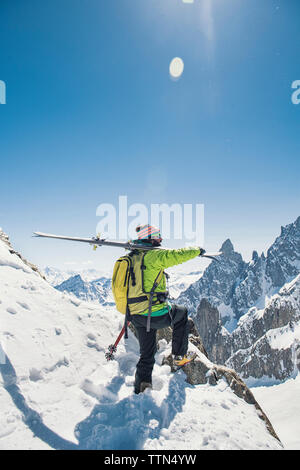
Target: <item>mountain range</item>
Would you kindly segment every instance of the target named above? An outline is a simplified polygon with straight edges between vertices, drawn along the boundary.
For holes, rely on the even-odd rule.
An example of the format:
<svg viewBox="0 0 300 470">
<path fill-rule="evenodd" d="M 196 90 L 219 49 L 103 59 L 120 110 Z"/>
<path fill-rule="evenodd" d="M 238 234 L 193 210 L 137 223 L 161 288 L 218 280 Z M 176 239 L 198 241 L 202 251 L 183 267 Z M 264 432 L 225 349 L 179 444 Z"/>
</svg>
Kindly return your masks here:
<svg viewBox="0 0 300 470">
<path fill-rule="evenodd" d="M 281 228 L 281 233 L 267 251 L 260 256 L 254 250 L 251 262 L 246 263 L 240 254 L 235 252 L 231 241 L 227 240 L 221 247 L 222 254 L 217 262 L 211 263 L 199 280 L 192 284 L 178 297 L 178 302 L 188 306 L 211 359 L 219 363 L 234 367 L 243 378 L 250 381 L 259 379 L 266 382 L 284 380 L 297 374 L 299 369 L 300 315 L 299 275 L 300 271 L 300 216 L 295 222 Z"/>
<path fill-rule="evenodd" d="M 241 255 L 235 251 L 232 243 L 229 239 L 224 242 L 220 250 L 223 254 L 218 258 L 219 262 L 212 262 L 205 271 L 202 277 L 194 283 L 178 297 L 178 302 L 187 305 L 190 311 L 191 315 L 195 315 L 201 299 L 205 298 L 214 306 L 218 308 L 221 316 L 222 323 L 230 332 L 236 327 L 238 320 L 254 306 L 263 308 L 268 298 L 275 294 L 285 283 L 290 281 L 300 273 L 300 216 L 295 222 L 281 228 L 281 233 L 267 251 L 266 257 L 264 253 L 259 256 L 257 252 L 253 251 L 252 260 L 248 263 L 244 261 Z"/>
</svg>

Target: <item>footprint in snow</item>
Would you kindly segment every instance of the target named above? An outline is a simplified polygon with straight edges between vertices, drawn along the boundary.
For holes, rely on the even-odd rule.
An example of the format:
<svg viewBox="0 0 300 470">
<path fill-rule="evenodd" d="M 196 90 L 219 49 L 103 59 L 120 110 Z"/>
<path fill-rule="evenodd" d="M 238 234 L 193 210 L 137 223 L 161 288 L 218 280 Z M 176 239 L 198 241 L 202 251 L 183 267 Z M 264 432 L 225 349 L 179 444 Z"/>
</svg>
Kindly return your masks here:
<svg viewBox="0 0 300 470">
<path fill-rule="evenodd" d="M 29 306 L 24 302 L 18 302 L 16 303 L 22 307 L 22 308 L 27 310 L 31 310 Z"/>
<path fill-rule="evenodd" d="M 92 341 L 96 341 L 97 340 L 96 336 L 92 333 L 88 333 L 87 336 L 88 339 Z"/>
<path fill-rule="evenodd" d="M 29 372 L 29 377 L 30 381 L 36 382 L 43 379 L 43 376 L 41 371 L 34 368 L 31 368 Z"/>
<path fill-rule="evenodd" d="M 221 405 L 222 408 L 226 410 L 230 410 L 230 407 L 224 402 L 222 402 Z"/>
<path fill-rule="evenodd" d="M 14 309 L 9 307 L 9 308 L 6 309 L 8 313 L 13 314 L 13 315 L 17 314 L 17 311 Z"/>
</svg>

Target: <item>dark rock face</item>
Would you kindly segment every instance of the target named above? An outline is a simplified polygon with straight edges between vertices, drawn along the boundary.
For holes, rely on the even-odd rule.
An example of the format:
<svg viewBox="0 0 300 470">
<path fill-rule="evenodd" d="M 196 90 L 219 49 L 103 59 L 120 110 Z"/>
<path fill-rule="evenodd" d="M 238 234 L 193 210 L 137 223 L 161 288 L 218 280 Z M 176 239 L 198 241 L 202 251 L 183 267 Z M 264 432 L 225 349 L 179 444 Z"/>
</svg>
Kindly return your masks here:
<svg viewBox="0 0 300 470">
<path fill-rule="evenodd" d="M 231 345 L 230 336 L 226 329 L 222 326 L 220 316 L 218 309 L 210 304 L 206 299 L 202 299 L 197 311 L 197 314 L 194 319 L 198 331 L 201 332 L 201 336 L 203 344 L 207 351 L 208 357 L 218 364 L 225 363 L 224 357 L 229 357 L 231 354 Z"/>
</svg>

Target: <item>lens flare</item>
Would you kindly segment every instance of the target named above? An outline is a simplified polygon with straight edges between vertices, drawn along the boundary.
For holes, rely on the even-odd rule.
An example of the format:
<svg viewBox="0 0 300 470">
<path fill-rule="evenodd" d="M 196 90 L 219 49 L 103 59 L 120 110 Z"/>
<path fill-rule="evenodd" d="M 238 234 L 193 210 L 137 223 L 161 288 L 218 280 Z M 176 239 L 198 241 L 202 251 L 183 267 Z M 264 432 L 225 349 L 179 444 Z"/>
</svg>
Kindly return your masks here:
<svg viewBox="0 0 300 470">
<path fill-rule="evenodd" d="M 169 69 L 170 76 L 175 79 L 176 79 L 180 78 L 183 72 L 184 68 L 184 63 L 182 59 L 178 57 L 174 57 L 176 58 L 173 58 L 170 64 Z"/>
</svg>

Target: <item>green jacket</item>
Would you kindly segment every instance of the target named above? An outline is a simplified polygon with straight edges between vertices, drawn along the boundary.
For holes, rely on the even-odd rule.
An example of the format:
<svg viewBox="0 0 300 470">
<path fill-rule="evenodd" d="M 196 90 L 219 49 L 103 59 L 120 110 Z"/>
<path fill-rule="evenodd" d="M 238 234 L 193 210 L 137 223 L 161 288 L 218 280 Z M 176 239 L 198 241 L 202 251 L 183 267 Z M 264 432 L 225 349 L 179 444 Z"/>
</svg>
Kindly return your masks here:
<svg viewBox="0 0 300 470">
<path fill-rule="evenodd" d="M 150 291 L 156 278 L 160 271 L 185 262 L 199 256 L 200 252 L 200 248 L 194 248 L 171 249 L 166 250 L 162 249 L 150 250 L 145 253 L 144 260 L 145 269 L 144 272 L 144 289 L 147 293 Z M 152 306 L 152 316 L 156 316 L 164 314 L 168 311 L 166 302 Z M 166 279 L 164 275 L 155 292 L 166 292 Z M 143 315 L 147 315 L 148 309 L 140 314 Z"/>
</svg>

